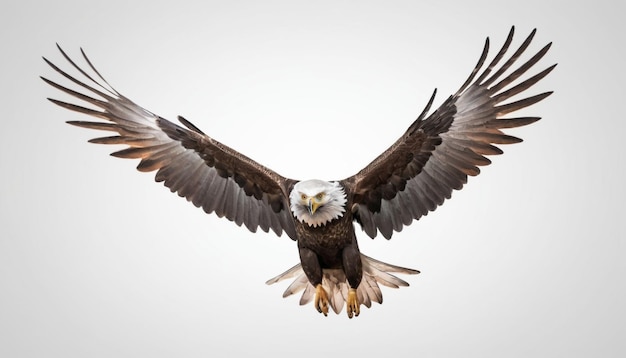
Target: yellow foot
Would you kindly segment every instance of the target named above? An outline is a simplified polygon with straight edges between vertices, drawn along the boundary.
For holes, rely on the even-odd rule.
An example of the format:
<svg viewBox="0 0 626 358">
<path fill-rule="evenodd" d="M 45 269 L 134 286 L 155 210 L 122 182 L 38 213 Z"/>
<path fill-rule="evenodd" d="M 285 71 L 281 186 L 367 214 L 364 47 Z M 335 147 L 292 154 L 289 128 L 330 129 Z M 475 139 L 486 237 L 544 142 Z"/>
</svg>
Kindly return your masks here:
<svg viewBox="0 0 626 358">
<path fill-rule="evenodd" d="M 328 296 L 321 284 L 316 285 L 316 290 L 314 302 L 315 307 L 318 311 L 318 312 L 322 313 L 326 316 L 328 315 L 328 311 L 329 303 Z"/>
<path fill-rule="evenodd" d="M 360 313 L 360 304 L 358 300 L 357 293 L 356 289 L 352 288 L 350 288 L 348 293 L 346 310 L 349 318 L 351 318 L 354 316 L 358 316 Z"/>
</svg>

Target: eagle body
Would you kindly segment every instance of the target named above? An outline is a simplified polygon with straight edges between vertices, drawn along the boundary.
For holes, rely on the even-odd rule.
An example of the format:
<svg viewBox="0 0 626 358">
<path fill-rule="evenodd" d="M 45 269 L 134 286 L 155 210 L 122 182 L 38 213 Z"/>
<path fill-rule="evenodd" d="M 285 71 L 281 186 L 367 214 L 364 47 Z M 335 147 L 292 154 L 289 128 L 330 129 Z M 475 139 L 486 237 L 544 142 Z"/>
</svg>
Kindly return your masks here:
<svg viewBox="0 0 626 358">
<path fill-rule="evenodd" d="M 345 215 L 322 226 L 312 227 L 302 222 L 296 222 L 296 233 L 301 263 L 304 271 L 311 283 L 315 286 L 322 283 L 322 269 L 342 269 L 346 274 L 350 287 L 357 288 L 361 280 L 362 273 L 361 264 L 361 259 L 353 223 L 350 215 Z"/>
<path fill-rule="evenodd" d="M 333 181 L 313 180 L 302 181 L 285 177 L 207 135 L 191 122 L 180 116 L 176 124 L 141 107 L 115 90 L 99 73 L 81 49 L 86 66 L 80 67 L 59 47 L 61 54 L 79 75 L 71 75 L 44 58 L 53 69 L 77 88 L 73 89 L 43 77 L 45 83 L 81 102 L 77 104 L 53 99 L 48 100 L 64 108 L 99 119 L 99 121 L 67 121 L 74 126 L 109 132 L 113 135 L 91 139 L 91 143 L 127 146 L 111 155 L 122 158 L 140 159 L 137 170 L 144 172 L 156 171 L 154 179 L 207 213 L 214 213 L 254 232 L 261 230 L 287 236 L 298 243 L 300 263 L 266 282 L 271 284 L 290 278 L 294 279 L 284 292 L 283 297 L 302 292 L 300 305 L 313 301 L 316 309 L 326 315 L 329 308 L 338 314 L 345 306 L 349 318 L 359 315 L 361 304 L 369 308 L 372 302 L 382 303 L 381 285 L 396 288 L 409 285 L 394 274 L 415 274 L 419 271 L 384 263 L 360 253 L 355 228 L 359 226 L 368 237 L 375 238 L 379 233 L 386 239 L 435 209 L 467 183 L 467 179 L 480 173 L 479 167 L 491 164 L 487 156 L 503 154 L 498 145 L 517 143 L 522 140 L 507 134 L 502 130 L 528 125 L 541 119 L 535 116 L 508 116 L 548 97 L 552 92 L 527 95 L 527 91 L 554 69 L 553 65 L 533 74 L 528 73 L 549 51 L 550 43 L 522 60 L 535 35 L 534 29 L 512 54 L 508 55 L 514 32 L 512 28 L 500 49 L 487 64 L 490 41 L 486 40 L 480 58 L 464 83 L 435 110 L 430 112 L 435 96 L 435 90 L 424 109 L 399 139 L 359 172 L 347 178 Z M 329 159 L 312 157 L 314 163 Z"/>
<path fill-rule="evenodd" d="M 310 227 L 305 223 L 296 222 L 296 234 L 299 251 L 310 250 L 316 253 L 319 257 L 320 265 L 324 268 L 338 268 L 342 266 L 342 252 L 346 247 L 357 247 L 356 237 L 353 224 L 349 216 L 346 215 L 323 226 L 317 227 Z"/>
</svg>

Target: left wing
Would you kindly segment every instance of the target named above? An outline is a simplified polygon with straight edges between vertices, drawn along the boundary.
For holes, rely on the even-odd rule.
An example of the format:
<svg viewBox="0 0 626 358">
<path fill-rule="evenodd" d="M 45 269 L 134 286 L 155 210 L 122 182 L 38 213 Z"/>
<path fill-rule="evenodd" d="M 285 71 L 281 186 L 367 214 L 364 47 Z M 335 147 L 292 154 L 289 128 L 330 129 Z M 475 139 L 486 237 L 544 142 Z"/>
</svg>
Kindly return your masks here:
<svg viewBox="0 0 626 358">
<path fill-rule="evenodd" d="M 493 144 L 519 143 L 521 139 L 504 134 L 500 129 L 523 126 L 538 121 L 539 117 L 504 118 L 505 115 L 538 102 L 552 94 L 548 92 L 505 103 L 508 99 L 527 90 L 553 70 L 554 65 L 519 83 L 514 83 L 545 55 L 551 44 L 546 45 L 527 61 L 515 69 L 510 69 L 527 48 L 535 35 L 534 29 L 513 55 L 496 70 L 512 42 L 514 31 L 512 27 L 504 45 L 484 71 L 476 78 L 487 57 L 489 46 L 488 37 L 481 57 L 466 82 L 435 111 L 426 117 L 434 99 L 434 93 L 421 115 L 393 145 L 357 174 L 341 181 L 347 191 L 354 193 L 352 211 L 356 220 L 370 237 L 374 238 L 379 230 L 386 239 L 391 238 L 393 231 L 401 231 L 403 227 L 434 210 L 451 196 L 452 190 L 460 190 L 467 181 L 468 176 L 477 176 L 480 171 L 478 167 L 491 163 L 484 155 L 495 155 L 503 152 Z"/>
<path fill-rule="evenodd" d="M 172 191 L 192 202 L 197 207 L 202 207 L 206 213 L 214 212 L 221 217 L 225 217 L 240 226 L 244 225 L 254 233 L 259 227 L 266 232 L 271 228 L 279 237 L 284 230 L 292 239 L 296 239 L 294 224 L 288 202 L 288 194 L 296 181 L 282 176 L 208 136 L 182 117 L 178 120 L 186 127 L 181 127 L 142 108 L 119 93 L 106 82 L 81 50 L 84 59 L 99 80 L 95 79 L 71 60 L 59 46 L 60 51 L 67 61 L 97 87 L 95 88 L 73 77 L 44 58 L 52 68 L 66 78 L 86 91 L 89 95 L 75 91 L 42 77 L 46 83 L 97 108 L 96 110 L 53 99 L 48 100 L 62 107 L 102 119 L 104 122 L 72 121 L 67 123 L 81 127 L 116 132 L 117 135 L 92 139 L 91 143 L 128 145 L 128 148 L 112 153 L 116 157 L 141 159 L 137 169 L 144 172 L 157 171 L 155 180 L 162 183 Z"/>
</svg>

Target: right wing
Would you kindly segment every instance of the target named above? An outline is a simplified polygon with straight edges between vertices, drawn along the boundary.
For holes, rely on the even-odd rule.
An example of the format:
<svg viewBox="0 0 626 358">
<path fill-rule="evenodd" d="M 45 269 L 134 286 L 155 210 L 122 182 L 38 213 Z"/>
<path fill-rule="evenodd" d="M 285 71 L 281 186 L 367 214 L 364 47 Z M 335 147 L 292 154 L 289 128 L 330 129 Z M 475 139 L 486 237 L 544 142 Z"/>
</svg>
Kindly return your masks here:
<svg viewBox="0 0 626 358">
<path fill-rule="evenodd" d="M 296 239 L 294 224 L 288 201 L 289 192 L 296 181 L 282 176 L 208 136 L 184 118 L 178 117 L 183 127 L 162 118 L 142 108 L 113 89 L 96 70 L 82 50 L 85 61 L 97 77 L 93 77 L 74 63 L 59 46 L 60 51 L 67 61 L 87 79 L 97 85 L 97 89 L 75 78 L 44 58 L 53 69 L 88 93 L 84 94 L 42 77 L 46 83 L 100 109 L 96 110 L 53 99 L 48 100 L 64 108 L 96 117 L 105 120 L 100 122 L 80 121 L 68 121 L 73 125 L 86 128 L 116 132 L 117 135 L 92 139 L 91 143 L 128 145 L 128 148 L 112 153 L 116 157 L 141 159 L 137 169 L 142 172 L 157 171 L 155 180 L 162 183 L 172 191 L 185 198 L 208 213 L 214 212 L 220 217 L 225 217 L 240 226 L 244 225 L 254 233 L 259 227 L 266 232 L 271 228 L 279 237 L 284 230 L 292 239 Z"/>
</svg>

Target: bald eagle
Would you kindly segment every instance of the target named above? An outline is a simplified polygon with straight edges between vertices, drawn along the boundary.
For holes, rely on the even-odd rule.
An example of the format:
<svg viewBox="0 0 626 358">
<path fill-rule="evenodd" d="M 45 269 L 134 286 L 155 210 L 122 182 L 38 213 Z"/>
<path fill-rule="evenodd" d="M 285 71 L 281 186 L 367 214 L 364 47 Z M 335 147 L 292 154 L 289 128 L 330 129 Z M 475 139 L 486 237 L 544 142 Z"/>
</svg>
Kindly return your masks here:
<svg viewBox="0 0 626 358">
<path fill-rule="evenodd" d="M 379 233 L 387 239 L 407 225 L 434 210 L 467 182 L 467 177 L 479 175 L 478 167 L 490 164 L 486 156 L 503 153 L 495 144 L 517 143 L 522 140 L 505 134 L 500 129 L 529 125 L 540 117 L 504 117 L 510 113 L 541 101 L 553 92 L 547 92 L 511 101 L 506 101 L 527 90 L 553 70 L 556 64 L 522 80 L 517 81 L 546 54 L 550 47 L 550 42 L 521 65 L 517 60 L 527 49 L 536 33 L 534 29 L 511 56 L 503 60 L 513 40 L 514 31 L 512 27 L 501 49 L 482 72 L 489 50 L 488 37 L 478 62 L 458 91 L 446 99 L 440 107 L 429 114 L 436 89 L 422 112 L 397 141 L 358 173 L 343 180 L 329 181 L 315 179 L 301 181 L 285 177 L 210 137 L 189 121 L 179 116 L 180 126 L 152 113 L 120 94 L 101 76 L 81 49 L 88 71 L 80 67 L 57 45 L 63 57 L 83 76 L 82 80 L 74 77 L 44 58 L 45 62 L 83 92 L 74 90 L 42 77 L 47 84 L 84 102 L 93 108 L 49 98 L 53 103 L 70 110 L 99 118 L 104 121 L 67 121 L 74 126 L 114 132 L 116 135 L 91 139 L 91 143 L 128 145 L 127 148 L 111 153 L 115 157 L 140 159 L 137 169 L 143 172 L 156 171 L 156 180 L 208 213 L 212 212 L 254 232 L 271 230 L 279 236 L 284 232 L 297 243 L 301 263 L 270 280 L 268 284 L 295 277 L 283 297 L 303 291 L 300 304 L 312 302 L 317 310 L 327 316 L 330 307 L 338 314 L 345 304 L 348 317 L 359 316 L 361 304 L 369 308 L 372 302 L 382 303 L 381 285 L 397 288 L 409 284 L 393 274 L 415 274 L 419 271 L 384 263 L 360 253 L 355 232 L 356 223 L 372 239 Z"/>
</svg>

